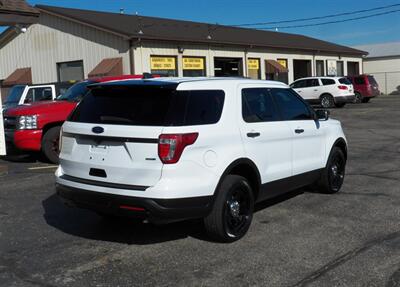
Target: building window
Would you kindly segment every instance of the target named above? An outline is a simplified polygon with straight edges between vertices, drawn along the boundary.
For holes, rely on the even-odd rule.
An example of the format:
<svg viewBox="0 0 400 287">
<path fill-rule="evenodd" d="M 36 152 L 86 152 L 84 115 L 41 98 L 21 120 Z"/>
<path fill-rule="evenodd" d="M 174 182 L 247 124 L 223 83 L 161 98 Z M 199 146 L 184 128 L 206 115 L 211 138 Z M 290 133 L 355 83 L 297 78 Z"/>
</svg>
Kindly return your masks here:
<svg viewBox="0 0 400 287">
<path fill-rule="evenodd" d="M 186 77 L 197 77 L 206 76 L 205 62 L 205 58 L 203 57 L 183 57 L 182 59 L 183 61 L 182 66 L 183 72 L 183 76 Z"/>
<path fill-rule="evenodd" d="M 337 61 L 337 76 L 344 76 L 344 62 L 342 61 Z"/>
<path fill-rule="evenodd" d="M 280 72 L 278 75 L 278 76 L 277 80 L 284 83 L 288 84 L 289 83 L 288 76 L 288 60 L 286 59 L 277 59 L 277 62 L 286 69 L 286 72 Z"/>
<path fill-rule="evenodd" d="M 214 60 L 214 72 L 216 77 L 228 77 L 243 76 L 243 59 L 241 58 L 231 58 L 219 57 L 215 57 Z"/>
<path fill-rule="evenodd" d="M 359 67 L 359 63 L 357 62 L 347 62 L 347 72 L 348 70 L 347 75 L 350 76 L 359 75 L 360 70 Z"/>
<path fill-rule="evenodd" d="M 176 57 L 172 56 L 151 56 L 150 59 L 151 73 L 154 74 L 167 77 L 175 77 L 179 74 L 177 72 Z"/>
<path fill-rule="evenodd" d="M 316 63 L 316 76 L 325 76 L 324 65 L 324 61 L 322 60 L 317 60 Z"/>
<path fill-rule="evenodd" d="M 247 60 L 248 72 L 248 77 L 252 79 L 259 79 L 261 78 L 260 67 L 260 59 L 254 58 L 250 58 Z"/>
<path fill-rule="evenodd" d="M 265 60 L 265 67 L 266 79 L 269 80 L 280 81 L 286 83 L 288 83 L 288 77 L 287 60 L 285 59 L 280 59 L 278 60 Z"/>
<path fill-rule="evenodd" d="M 57 63 L 57 68 L 58 80 L 59 82 L 74 81 L 80 81 L 84 79 L 84 74 L 83 61 L 81 60 L 79 61 L 73 61 L 69 62 Z"/>
</svg>

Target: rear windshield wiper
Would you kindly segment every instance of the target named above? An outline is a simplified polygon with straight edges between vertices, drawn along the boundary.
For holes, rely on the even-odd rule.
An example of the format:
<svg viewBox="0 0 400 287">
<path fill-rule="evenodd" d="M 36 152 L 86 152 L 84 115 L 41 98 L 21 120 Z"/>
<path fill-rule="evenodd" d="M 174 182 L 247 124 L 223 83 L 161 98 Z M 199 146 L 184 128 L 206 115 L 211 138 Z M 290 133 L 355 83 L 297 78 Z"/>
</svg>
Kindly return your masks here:
<svg viewBox="0 0 400 287">
<path fill-rule="evenodd" d="M 131 124 L 135 122 L 131 120 L 126 118 L 111 116 L 101 116 L 100 119 L 103 123 L 127 123 Z"/>
</svg>

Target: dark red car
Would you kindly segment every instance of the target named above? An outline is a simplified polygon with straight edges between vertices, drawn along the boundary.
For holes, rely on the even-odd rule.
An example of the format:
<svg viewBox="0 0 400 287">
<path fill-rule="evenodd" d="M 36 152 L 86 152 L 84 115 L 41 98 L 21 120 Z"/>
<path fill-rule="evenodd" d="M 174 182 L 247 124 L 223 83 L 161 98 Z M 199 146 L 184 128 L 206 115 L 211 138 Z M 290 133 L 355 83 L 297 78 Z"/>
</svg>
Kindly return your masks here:
<svg viewBox="0 0 400 287">
<path fill-rule="evenodd" d="M 355 94 L 355 98 L 354 102 L 357 103 L 362 103 L 360 102 L 367 103 L 372 98 L 380 95 L 379 86 L 375 79 L 372 75 L 362 74 L 364 75 L 352 76 L 348 76 L 347 78 L 352 82 L 354 89 Z"/>
<path fill-rule="evenodd" d="M 67 92 L 53 101 L 44 101 L 23 105 L 13 108 L 7 109 L 4 115 L 4 123 L 7 151 L 14 150 L 29 152 L 41 152 L 51 163 L 58 163 L 60 129 L 62 125 L 72 111 L 87 92 L 87 86 L 93 83 L 121 80 L 136 79 L 146 77 L 145 75 L 126 75 L 117 77 L 106 77 L 87 80 L 77 83 L 67 90 Z"/>
</svg>

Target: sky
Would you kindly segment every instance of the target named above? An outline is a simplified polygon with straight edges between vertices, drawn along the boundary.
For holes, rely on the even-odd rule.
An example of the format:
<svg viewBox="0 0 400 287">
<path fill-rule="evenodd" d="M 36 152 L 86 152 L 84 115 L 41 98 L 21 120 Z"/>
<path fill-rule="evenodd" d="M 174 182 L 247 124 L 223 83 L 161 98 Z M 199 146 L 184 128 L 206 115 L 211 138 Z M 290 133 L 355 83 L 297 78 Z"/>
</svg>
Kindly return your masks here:
<svg viewBox="0 0 400 287">
<path fill-rule="evenodd" d="M 137 13 L 141 15 L 213 23 L 232 25 L 245 23 L 266 22 L 323 16 L 327 15 L 360 10 L 396 4 L 400 4 L 400 0 L 272 0 L 199 0 L 195 1 L 187 0 L 27 0 L 32 5 L 41 4 L 74 8 L 119 12 L 120 8 L 124 8 L 126 14 L 133 14 Z M 393 14 L 386 15 L 344 23 L 313 27 L 289 29 L 279 29 L 280 32 L 297 33 L 336 43 L 350 46 L 377 43 L 400 41 L 400 11 Z M 304 24 L 333 20 L 347 19 L 392 10 L 400 10 L 400 6 L 384 10 L 323 20 L 305 22 Z"/>
</svg>

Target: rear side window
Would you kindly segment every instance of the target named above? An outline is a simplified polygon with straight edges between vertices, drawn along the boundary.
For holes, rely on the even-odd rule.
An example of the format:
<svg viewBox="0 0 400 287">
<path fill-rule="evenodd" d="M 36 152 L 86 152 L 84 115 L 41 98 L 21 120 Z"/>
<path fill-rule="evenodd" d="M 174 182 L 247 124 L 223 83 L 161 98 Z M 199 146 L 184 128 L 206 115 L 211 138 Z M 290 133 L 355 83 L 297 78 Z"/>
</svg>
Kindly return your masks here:
<svg viewBox="0 0 400 287">
<path fill-rule="evenodd" d="M 290 86 L 293 88 L 302 88 L 306 86 L 306 80 L 300 80 L 295 82 Z"/>
<path fill-rule="evenodd" d="M 277 104 L 280 110 L 284 120 L 309 120 L 313 118 L 311 111 L 307 105 L 307 104 L 303 102 L 295 92 L 290 89 L 281 89 L 275 88 L 270 90 L 272 96 L 274 100 Z"/>
<path fill-rule="evenodd" d="M 129 125 L 146 126 L 170 126 L 199 125 L 210 124 L 218 122 L 221 116 L 224 100 L 224 91 L 178 91 L 168 88 L 142 86 L 136 87 L 122 86 L 120 87 L 110 87 L 93 89 L 87 94 L 71 116 L 69 120 L 77 122 L 103 124 Z"/>
<path fill-rule="evenodd" d="M 322 83 L 324 86 L 329 85 L 333 85 L 335 84 L 335 80 L 331 79 L 328 79 L 324 78 L 326 79 L 321 79 Z"/>
<path fill-rule="evenodd" d="M 171 106 L 166 118 L 165 125 L 170 126 L 177 126 L 200 125 L 213 124 L 218 122 L 221 116 L 224 102 L 224 92 L 220 90 L 194 90 L 192 91 L 178 91 L 174 93 L 173 99 L 171 102 Z"/>
<path fill-rule="evenodd" d="M 339 81 L 340 84 L 351 85 L 352 84 L 350 80 L 346 78 L 340 78 Z"/>
<path fill-rule="evenodd" d="M 354 83 L 358 85 L 364 85 L 366 84 L 365 79 L 364 77 L 355 77 L 354 79 Z"/>
<path fill-rule="evenodd" d="M 268 89 L 262 88 L 249 88 L 242 90 L 242 114 L 244 121 L 249 123 L 260 122 L 279 121 L 280 119 L 279 115 L 275 107 L 270 94 L 269 95 Z"/>
</svg>

